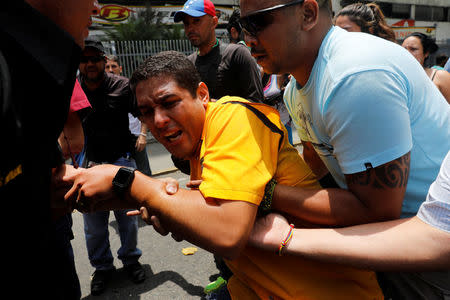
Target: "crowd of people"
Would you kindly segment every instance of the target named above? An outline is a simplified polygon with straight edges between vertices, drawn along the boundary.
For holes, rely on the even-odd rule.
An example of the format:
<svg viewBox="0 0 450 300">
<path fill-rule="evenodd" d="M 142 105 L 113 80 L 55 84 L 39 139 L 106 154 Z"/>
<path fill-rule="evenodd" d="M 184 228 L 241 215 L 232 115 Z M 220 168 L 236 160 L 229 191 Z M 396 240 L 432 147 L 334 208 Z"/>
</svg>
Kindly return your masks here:
<svg viewBox="0 0 450 300">
<path fill-rule="evenodd" d="M 5 254 L 14 266 L 4 268 L 6 284 L 27 299 L 41 294 L 50 299 L 80 299 L 81 293 L 72 246 L 72 210 L 82 212 L 88 257 L 94 270 L 91 282 L 91 295 L 103 294 L 115 269 L 109 244 L 108 219 L 112 210 L 118 223 L 121 243 L 117 255 L 132 282 L 141 284 L 147 277 L 139 261 L 142 253 L 137 244 L 139 216 L 161 234 L 188 241 L 213 253 L 223 282 L 206 297 L 215 299 L 446 299 L 450 293 L 450 79 L 448 58 L 441 55 L 432 68 L 426 60 L 439 49 L 433 40 L 425 34 L 413 33 L 398 44 L 378 5 L 357 3 L 344 8 L 333 17 L 330 0 L 242 0 L 229 23 L 230 44 L 220 41 L 215 34 L 218 21 L 214 4 L 209 0 L 189 0 L 174 16 L 174 22 L 183 22 L 186 36 L 198 50 L 188 56 L 175 51 L 163 51 L 144 60 L 129 79 L 122 76 L 118 58 L 107 54 L 101 42 L 88 35 L 93 15 L 100 13 L 97 0 L 27 0 L 6 2 L 0 12 L 0 105 L 0 134 L 6 144 L 0 149 L 0 196 L 12 218 L 3 218 L 2 234 L 10 246 Z M 145 147 L 148 130 L 171 154 L 175 164 L 192 179 L 185 190 L 174 181 L 153 179 Z M 293 147 L 292 132 L 296 128 L 304 150 L 300 153 Z"/>
</svg>

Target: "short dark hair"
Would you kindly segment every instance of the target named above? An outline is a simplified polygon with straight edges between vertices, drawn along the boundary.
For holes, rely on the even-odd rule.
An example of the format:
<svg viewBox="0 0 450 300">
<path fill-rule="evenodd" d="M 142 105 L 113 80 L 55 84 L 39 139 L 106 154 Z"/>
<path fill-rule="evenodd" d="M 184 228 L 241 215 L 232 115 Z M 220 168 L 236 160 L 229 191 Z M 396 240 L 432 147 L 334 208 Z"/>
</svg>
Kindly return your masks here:
<svg viewBox="0 0 450 300">
<path fill-rule="evenodd" d="M 201 78 L 192 62 L 182 53 L 175 51 L 165 51 L 157 54 L 146 59 L 133 73 L 130 80 L 130 86 L 134 94 L 137 84 L 150 78 L 159 77 L 170 77 L 174 79 L 180 87 L 189 91 L 193 97 L 195 97 L 199 83 L 201 82 Z"/>
<path fill-rule="evenodd" d="M 441 66 L 443 67 L 447 61 L 449 57 L 445 54 L 443 53 L 441 53 L 436 56 L 436 64 Z"/>
<path fill-rule="evenodd" d="M 119 64 L 120 64 L 118 56 L 117 56 L 113 54 L 110 54 L 106 55 L 107 60 L 110 60 L 118 63 Z"/>
<path fill-rule="evenodd" d="M 431 37 L 425 34 L 418 32 L 413 32 L 405 38 L 405 39 L 412 36 L 415 37 L 417 37 L 420 41 L 422 45 L 424 54 L 427 53 L 432 54 L 436 52 L 439 48 L 438 46 Z"/>
<path fill-rule="evenodd" d="M 227 25 L 227 29 L 228 33 L 231 33 L 231 28 L 235 28 L 239 34 L 241 33 L 242 29 L 242 27 L 240 23 L 240 9 L 235 9 L 230 17 Z"/>
</svg>

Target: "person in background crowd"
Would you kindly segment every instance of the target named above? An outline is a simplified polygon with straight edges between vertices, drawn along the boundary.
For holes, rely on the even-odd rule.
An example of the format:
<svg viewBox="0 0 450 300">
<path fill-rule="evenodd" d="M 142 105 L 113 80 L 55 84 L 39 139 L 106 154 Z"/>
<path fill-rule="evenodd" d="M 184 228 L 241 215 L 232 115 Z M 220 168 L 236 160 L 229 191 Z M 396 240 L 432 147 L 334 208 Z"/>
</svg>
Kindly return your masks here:
<svg viewBox="0 0 450 300">
<path fill-rule="evenodd" d="M 386 23 L 384 15 L 380 7 L 374 3 L 365 4 L 361 3 L 354 3 L 345 7 L 336 14 L 334 24 L 350 32 L 365 32 L 385 39 L 396 43 L 395 34 L 391 27 Z"/>
<path fill-rule="evenodd" d="M 230 41 L 232 43 L 245 45 L 244 36 L 242 32 L 242 28 L 239 22 L 240 18 L 240 11 L 239 9 L 235 9 L 229 19 L 227 26 L 227 31 L 229 35 Z"/>
<path fill-rule="evenodd" d="M 445 54 L 441 53 L 436 56 L 436 65 L 435 65 L 431 68 L 434 68 L 438 70 L 445 70 L 444 67 L 448 60 L 448 56 Z"/>
<path fill-rule="evenodd" d="M 450 59 L 448 59 L 444 67 L 444 71 L 445 70 L 448 72 L 450 72 Z"/>
<path fill-rule="evenodd" d="M 147 151 L 146 147 L 147 143 L 147 128 L 145 124 L 141 123 L 140 118 L 135 117 L 130 113 L 128 113 L 129 123 L 129 128 L 131 132 L 136 138 L 135 148 L 131 156 L 135 159 L 136 165 L 138 170 L 147 175 L 150 176 L 152 175 L 151 169 L 149 163 Z M 122 67 L 117 56 L 115 55 L 106 55 L 105 71 L 111 73 L 118 75 L 121 75 L 122 71 Z"/>
<path fill-rule="evenodd" d="M 73 166 L 65 164 L 58 143 L 58 138 L 64 127 L 68 116 L 71 96 L 73 92 L 80 53 L 91 24 L 91 16 L 99 13 L 99 6 L 96 0 L 27 0 L 2 2 L 0 14 L 0 130 L 2 145 L 0 149 L 0 198 L 5 212 L 11 216 L 2 218 L 1 235 L 4 242 L 3 252 L 6 263 L 2 267 L 2 284 L 12 298 L 32 299 L 40 296 L 47 299 L 80 299 L 81 293 L 70 238 L 72 234 L 70 226 L 62 228 L 61 224 L 69 225 L 63 220 L 73 209 L 64 202 L 63 196 L 74 182 L 63 181 L 62 177 L 79 172 Z"/>
<path fill-rule="evenodd" d="M 183 54 L 171 51 L 157 54 L 148 58 L 132 75 L 130 83 L 145 121 L 153 135 L 173 154 L 178 157 L 191 160 L 191 180 L 201 179 L 200 186 L 191 190 L 181 189 L 173 195 L 166 194 L 163 183 L 138 172 L 131 172 L 112 165 L 97 166 L 86 170 L 75 179 L 76 186 L 66 197 L 75 200 L 80 193 L 84 195 L 77 203 L 88 210 L 110 208 L 121 206 L 140 208 L 160 219 L 158 224 L 175 235 L 227 259 L 227 265 L 232 269 L 233 274 L 225 289 L 219 293 L 219 299 L 243 299 L 382 299 L 382 294 L 373 272 L 344 267 L 337 264 L 321 264 L 272 252 L 262 251 L 246 246 L 257 213 L 265 213 L 263 208 L 258 212 L 258 207 L 263 199 L 270 200 L 273 181 L 317 191 L 320 187 L 318 182 L 297 151 L 287 142 L 287 133 L 280 120 L 278 112 L 270 106 L 245 100 L 239 97 L 226 96 L 214 102 L 210 101 L 207 85 L 202 82 L 192 63 Z M 156 230 L 162 228 L 144 215 L 144 219 L 154 225 Z M 119 191 L 113 187 L 121 187 Z"/>
<path fill-rule="evenodd" d="M 194 64 L 199 72 L 203 82 L 205 82 L 209 88 L 212 99 L 218 99 L 226 95 L 238 96 L 256 102 L 261 102 L 263 99 L 263 90 L 258 66 L 248 50 L 245 46 L 238 44 L 227 44 L 223 43 L 217 39 L 215 32 L 218 22 L 214 5 L 210 0 L 188 0 L 184 5 L 183 9 L 175 13 L 174 18 L 174 22 L 183 22 L 186 36 L 190 41 L 193 46 L 199 49 L 188 57 Z"/>
<path fill-rule="evenodd" d="M 111 55 L 106 55 L 105 71 L 112 74 L 121 75 L 122 71 L 122 66 L 119 62 L 119 60 L 117 56 L 115 55 L 109 54 Z"/>
<path fill-rule="evenodd" d="M 429 56 L 437 51 L 438 47 L 431 37 L 419 32 L 415 32 L 406 37 L 402 44 L 402 46 L 410 52 L 414 57 L 422 66 L 430 79 L 438 88 L 449 104 L 450 104 L 450 73 L 443 70 L 439 70 L 432 68 L 426 67 L 426 61 Z"/>
<path fill-rule="evenodd" d="M 419 207 L 426 197 L 426 191 L 438 174 L 440 166 L 450 146 L 450 107 L 434 84 L 429 80 L 421 67 L 407 51 L 395 43 L 365 33 L 349 32 L 332 25 L 331 10 L 331 1 L 321 0 L 273 1 L 240 0 L 241 22 L 247 43 L 255 57 L 266 73 L 291 73 L 291 80 L 284 92 L 285 102 L 304 146 L 303 155 L 314 172 L 321 178 L 331 174 L 343 193 L 347 194 L 346 201 L 338 201 L 328 193 L 309 194 L 301 189 L 276 185 L 273 198 L 274 209 L 282 211 L 289 207 L 296 208 L 297 217 L 324 225 L 339 227 L 391 220 L 416 215 Z M 449 283 L 448 271 L 440 274 L 378 273 L 385 296 L 400 299 L 411 299 L 426 294 L 443 294 Z M 420 291 L 415 290 L 417 285 L 421 287 Z"/>
<path fill-rule="evenodd" d="M 127 78 L 106 72 L 105 68 L 106 60 L 102 43 L 92 38 L 88 38 L 85 42 L 85 48 L 81 55 L 79 69 L 80 73 L 79 80 L 82 87 L 92 106 L 92 112 L 82 120 L 86 138 L 86 153 L 83 167 L 89 168 L 96 165 L 108 163 L 133 168 L 137 167 L 131 155 L 135 144 L 134 137 L 129 130 L 128 117 L 129 111 L 138 117 L 139 113 L 129 87 L 129 82 Z M 86 243 L 90 262 L 95 269 L 91 282 L 91 295 L 97 295 L 103 293 L 115 270 L 109 242 L 108 222 L 110 211 L 99 211 L 83 214 Z M 126 216 L 127 210 L 114 210 L 114 214 L 118 224 L 121 246 L 118 251 L 118 257 L 122 262 L 128 277 L 135 283 L 142 283 L 145 279 L 145 273 L 139 261 L 142 252 L 137 246 L 138 227 L 137 218 Z"/>
</svg>

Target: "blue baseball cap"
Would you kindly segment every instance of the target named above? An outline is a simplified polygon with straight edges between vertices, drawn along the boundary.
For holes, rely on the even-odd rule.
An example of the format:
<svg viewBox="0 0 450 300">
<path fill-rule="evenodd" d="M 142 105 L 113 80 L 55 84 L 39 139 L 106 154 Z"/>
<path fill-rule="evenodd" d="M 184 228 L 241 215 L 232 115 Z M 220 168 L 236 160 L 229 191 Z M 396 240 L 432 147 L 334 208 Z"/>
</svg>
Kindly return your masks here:
<svg viewBox="0 0 450 300">
<path fill-rule="evenodd" d="M 179 22 L 183 20 L 184 14 L 186 14 L 193 17 L 199 17 L 203 16 L 207 14 L 212 16 L 216 16 L 215 7 L 213 3 L 209 0 L 189 0 L 185 2 L 185 3 L 182 10 L 176 12 L 174 16 L 174 22 Z"/>
</svg>

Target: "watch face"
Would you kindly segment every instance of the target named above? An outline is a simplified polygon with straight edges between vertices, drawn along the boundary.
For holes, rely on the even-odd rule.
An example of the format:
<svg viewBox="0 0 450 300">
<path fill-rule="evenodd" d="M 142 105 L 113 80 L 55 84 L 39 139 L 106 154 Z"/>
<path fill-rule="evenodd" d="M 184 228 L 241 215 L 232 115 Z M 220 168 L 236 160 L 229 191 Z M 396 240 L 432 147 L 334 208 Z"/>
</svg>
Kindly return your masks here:
<svg viewBox="0 0 450 300">
<path fill-rule="evenodd" d="M 121 167 L 118 171 L 115 176 L 112 183 L 114 188 L 117 192 L 122 193 L 128 188 L 134 178 L 134 173 L 135 169 L 133 168 Z"/>
<path fill-rule="evenodd" d="M 117 172 L 117 173 L 114 179 L 115 183 L 118 185 L 125 186 L 126 182 L 127 183 L 130 176 L 130 172 L 125 171 L 127 170 L 121 169 Z"/>
</svg>

